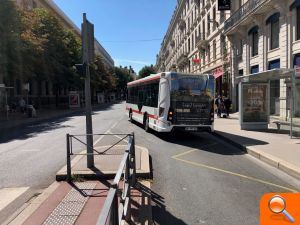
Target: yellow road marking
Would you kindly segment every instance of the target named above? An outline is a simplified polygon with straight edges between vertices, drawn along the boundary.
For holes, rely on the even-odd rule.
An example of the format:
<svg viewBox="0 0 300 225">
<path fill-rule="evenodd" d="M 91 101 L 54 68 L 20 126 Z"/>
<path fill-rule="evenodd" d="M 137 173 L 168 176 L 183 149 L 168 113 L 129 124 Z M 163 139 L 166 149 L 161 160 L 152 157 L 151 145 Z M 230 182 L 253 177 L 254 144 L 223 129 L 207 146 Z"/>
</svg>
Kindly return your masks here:
<svg viewBox="0 0 300 225">
<path fill-rule="evenodd" d="M 294 192 L 299 192 L 295 190 L 290 188 L 279 185 L 266 181 L 256 178 L 233 172 L 226 170 L 225 170 L 211 166 L 186 160 L 177 157 L 182 156 L 188 154 L 197 150 L 194 149 L 177 155 L 172 156 L 173 159 L 184 162 L 191 165 L 198 167 L 200 167 L 212 170 L 217 171 L 234 176 L 242 178 L 260 183 L 276 187 L 289 191 Z"/>
</svg>

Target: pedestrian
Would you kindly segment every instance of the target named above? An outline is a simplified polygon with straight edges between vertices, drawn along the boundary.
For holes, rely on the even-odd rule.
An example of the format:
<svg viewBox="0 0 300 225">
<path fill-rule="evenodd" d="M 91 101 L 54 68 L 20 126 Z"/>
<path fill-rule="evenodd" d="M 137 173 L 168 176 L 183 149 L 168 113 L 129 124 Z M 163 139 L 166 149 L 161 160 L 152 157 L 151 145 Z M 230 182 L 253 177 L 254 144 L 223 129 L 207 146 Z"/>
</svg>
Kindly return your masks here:
<svg viewBox="0 0 300 225">
<path fill-rule="evenodd" d="M 25 111 L 25 106 L 26 104 L 24 99 L 22 97 L 19 101 L 19 105 L 21 113 L 23 113 L 24 115 Z"/>
<path fill-rule="evenodd" d="M 229 97 L 225 97 L 224 102 L 224 104 L 227 116 L 229 116 L 229 114 L 232 102 Z"/>
<path fill-rule="evenodd" d="M 222 105 L 223 103 L 222 98 L 219 94 L 215 101 L 215 105 L 217 106 L 217 114 L 219 118 L 221 115 L 221 111 Z"/>
</svg>

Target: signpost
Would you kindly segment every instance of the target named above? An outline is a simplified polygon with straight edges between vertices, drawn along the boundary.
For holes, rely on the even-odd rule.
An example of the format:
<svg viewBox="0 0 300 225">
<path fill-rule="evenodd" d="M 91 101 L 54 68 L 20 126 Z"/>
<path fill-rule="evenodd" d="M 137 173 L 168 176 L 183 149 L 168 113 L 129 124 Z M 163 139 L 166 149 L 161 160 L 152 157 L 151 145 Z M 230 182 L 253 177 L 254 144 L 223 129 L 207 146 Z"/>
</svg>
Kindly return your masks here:
<svg viewBox="0 0 300 225">
<path fill-rule="evenodd" d="M 87 154 L 87 167 L 90 168 L 94 167 L 93 143 L 93 139 L 92 118 L 91 96 L 90 89 L 90 73 L 89 66 L 94 60 L 94 25 L 88 21 L 86 17 L 86 13 L 83 14 L 82 32 L 82 36 L 83 56 L 83 64 L 85 64 L 85 76 L 86 74 L 85 81 L 85 94 L 86 116 L 86 132 Z"/>
</svg>

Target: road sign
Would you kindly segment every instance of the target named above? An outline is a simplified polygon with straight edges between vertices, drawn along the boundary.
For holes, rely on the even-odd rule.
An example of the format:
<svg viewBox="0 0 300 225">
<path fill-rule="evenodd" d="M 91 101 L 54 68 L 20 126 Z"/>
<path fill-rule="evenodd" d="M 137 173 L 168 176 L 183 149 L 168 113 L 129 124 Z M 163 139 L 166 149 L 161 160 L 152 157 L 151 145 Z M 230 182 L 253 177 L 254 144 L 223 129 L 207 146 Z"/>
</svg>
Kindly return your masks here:
<svg viewBox="0 0 300 225">
<path fill-rule="evenodd" d="M 94 51 L 95 53 L 94 46 L 94 25 L 87 20 L 86 18 L 86 14 L 84 14 L 84 19 L 82 25 L 82 37 L 83 55 L 83 59 L 85 63 L 93 63 L 94 61 Z"/>
</svg>

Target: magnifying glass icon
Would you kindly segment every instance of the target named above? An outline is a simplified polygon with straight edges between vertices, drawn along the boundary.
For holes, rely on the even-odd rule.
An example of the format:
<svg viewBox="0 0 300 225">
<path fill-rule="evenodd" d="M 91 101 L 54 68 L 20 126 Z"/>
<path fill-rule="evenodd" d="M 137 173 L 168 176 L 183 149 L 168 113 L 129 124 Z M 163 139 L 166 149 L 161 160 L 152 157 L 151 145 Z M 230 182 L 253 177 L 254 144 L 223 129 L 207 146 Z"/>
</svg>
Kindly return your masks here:
<svg viewBox="0 0 300 225">
<path fill-rule="evenodd" d="M 272 197 L 269 202 L 269 207 L 270 211 L 276 214 L 283 213 L 290 222 L 294 223 L 295 221 L 295 219 L 285 210 L 286 208 L 286 203 L 284 198 L 278 195 L 276 195 Z"/>
</svg>

